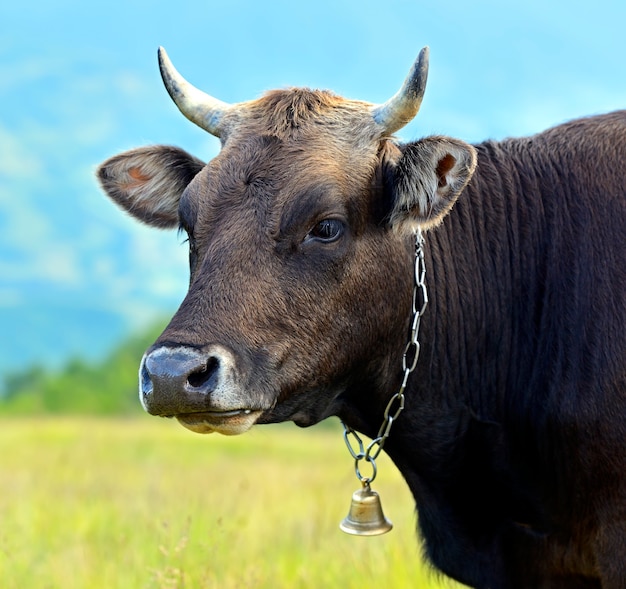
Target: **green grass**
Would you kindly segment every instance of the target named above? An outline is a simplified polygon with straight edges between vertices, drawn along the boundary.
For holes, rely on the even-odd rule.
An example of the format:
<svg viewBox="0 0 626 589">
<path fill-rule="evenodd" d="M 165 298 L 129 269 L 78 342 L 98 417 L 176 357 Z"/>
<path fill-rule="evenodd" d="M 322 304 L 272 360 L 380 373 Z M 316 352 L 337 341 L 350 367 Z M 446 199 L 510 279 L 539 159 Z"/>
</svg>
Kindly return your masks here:
<svg viewBox="0 0 626 589">
<path fill-rule="evenodd" d="M 0 586 L 4 589 L 75 589 L 146 588 L 173 589 L 286 588 L 453 587 L 424 566 L 416 539 L 414 505 L 402 477 L 385 457 L 379 458 L 379 473 L 373 487 L 381 496 L 386 515 L 394 522 L 394 530 L 385 536 L 368 538 L 352 537 L 339 532 L 338 523 L 347 513 L 352 492 L 358 487 L 350 457 L 337 427 L 304 431 L 291 426 L 258 427 L 246 435 L 232 438 L 191 434 L 174 422 L 149 418 L 4 418 L 0 420 Z"/>
</svg>

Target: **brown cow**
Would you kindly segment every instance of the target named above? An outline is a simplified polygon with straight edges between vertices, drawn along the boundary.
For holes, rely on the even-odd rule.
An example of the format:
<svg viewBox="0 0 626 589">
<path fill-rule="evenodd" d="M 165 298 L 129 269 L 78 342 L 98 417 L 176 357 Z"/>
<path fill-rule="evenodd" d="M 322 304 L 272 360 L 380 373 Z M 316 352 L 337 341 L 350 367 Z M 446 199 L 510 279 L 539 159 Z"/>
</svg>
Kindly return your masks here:
<svg viewBox="0 0 626 589">
<path fill-rule="evenodd" d="M 382 106 L 347 100 L 327 92 L 296 89 L 270 92 L 258 100 L 228 106 L 186 83 L 161 52 L 161 68 L 167 88 L 185 116 L 222 140 L 221 154 L 207 164 L 175 147 L 145 147 L 116 156 L 103 164 L 98 174 L 106 193 L 138 219 L 159 227 L 182 227 L 189 236 L 191 278 L 189 292 L 172 321 L 141 362 L 140 398 L 151 414 L 175 417 L 193 431 L 238 434 L 255 424 L 291 420 L 304 427 L 336 414 L 352 429 L 376 437 L 386 405 L 402 381 L 401 358 L 406 345 L 413 289 L 413 230 L 426 228 L 425 260 L 430 303 L 421 323 L 422 354 L 406 389 L 406 408 L 393 426 L 385 448 L 406 479 L 416 501 L 428 557 L 442 572 L 471 586 L 483 588 L 626 587 L 626 111 L 578 120 L 532 137 L 471 145 L 445 137 L 430 137 L 402 145 L 391 136 L 417 113 L 425 85 L 428 53 L 423 50 L 401 91 Z"/>
</svg>

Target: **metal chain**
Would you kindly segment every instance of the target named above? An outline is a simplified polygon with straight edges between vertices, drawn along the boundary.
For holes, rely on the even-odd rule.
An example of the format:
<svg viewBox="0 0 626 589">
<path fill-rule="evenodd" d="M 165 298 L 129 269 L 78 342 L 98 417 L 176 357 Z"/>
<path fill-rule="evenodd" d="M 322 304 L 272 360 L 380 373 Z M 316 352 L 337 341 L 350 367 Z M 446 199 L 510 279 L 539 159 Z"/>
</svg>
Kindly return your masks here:
<svg viewBox="0 0 626 589">
<path fill-rule="evenodd" d="M 342 422 L 344 429 L 344 439 L 348 449 L 355 461 L 355 472 L 358 479 L 364 486 L 370 484 L 375 478 L 377 473 L 376 460 L 380 454 L 386 441 L 389 437 L 392 425 L 397 420 L 405 405 L 405 391 L 409 376 L 416 368 L 420 350 L 418 338 L 421 318 L 428 303 L 427 291 L 425 283 L 424 238 L 419 228 L 415 234 L 414 281 L 412 300 L 412 319 L 409 340 L 404 349 L 402 360 L 403 380 L 397 392 L 392 396 L 385 409 L 383 422 L 375 438 L 365 447 L 357 432 Z M 370 476 L 365 476 L 361 473 L 360 466 L 361 461 L 368 463 L 371 470 Z"/>
</svg>

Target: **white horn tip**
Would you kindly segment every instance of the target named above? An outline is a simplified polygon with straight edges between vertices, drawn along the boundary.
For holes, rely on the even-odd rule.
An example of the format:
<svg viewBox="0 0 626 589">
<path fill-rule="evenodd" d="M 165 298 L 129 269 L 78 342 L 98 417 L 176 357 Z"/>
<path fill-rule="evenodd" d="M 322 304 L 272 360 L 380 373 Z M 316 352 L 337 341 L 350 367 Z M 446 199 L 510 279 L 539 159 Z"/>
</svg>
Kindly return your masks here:
<svg viewBox="0 0 626 589">
<path fill-rule="evenodd" d="M 197 89 L 183 78 L 173 65 L 164 48 L 158 47 L 158 59 L 160 71 L 164 84 L 170 96 L 183 114 L 191 121 L 215 136 L 220 137 L 223 131 L 221 121 L 224 114 L 232 107 L 228 104 L 220 101 Z"/>
<path fill-rule="evenodd" d="M 392 134 L 403 127 L 414 118 L 419 110 L 425 90 L 428 75 L 429 57 L 429 47 L 427 46 L 421 50 L 400 90 L 389 100 L 383 104 L 373 107 L 372 116 L 385 133 Z"/>
</svg>

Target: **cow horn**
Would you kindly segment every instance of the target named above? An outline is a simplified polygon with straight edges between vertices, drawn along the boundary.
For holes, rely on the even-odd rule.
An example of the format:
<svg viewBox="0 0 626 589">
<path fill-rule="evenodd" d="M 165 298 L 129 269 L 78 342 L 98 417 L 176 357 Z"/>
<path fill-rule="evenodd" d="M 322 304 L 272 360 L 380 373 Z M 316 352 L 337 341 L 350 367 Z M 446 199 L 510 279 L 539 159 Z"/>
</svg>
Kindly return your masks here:
<svg viewBox="0 0 626 589">
<path fill-rule="evenodd" d="M 159 65 L 162 78 L 168 93 L 179 109 L 189 120 L 216 137 L 220 137 L 224 130 L 222 123 L 223 116 L 228 110 L 232 109 L 232 105 L 221 101 L 199 90 L 184 79 L 174 67 L 163 47 L 159 47 L 158 53 Z"/>
<path fill-rule="evenodd" d="M 393 134 L 411 121 L 416 115 L 419 110 L 425 90 L 428 73 L 429 47 L 424 47 L 421 51 L 402 87 L 393 97 L 383 104 L 374 106 L 372 110 L 373 117 L 385 134 Z"/>
</svg>

